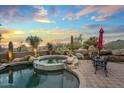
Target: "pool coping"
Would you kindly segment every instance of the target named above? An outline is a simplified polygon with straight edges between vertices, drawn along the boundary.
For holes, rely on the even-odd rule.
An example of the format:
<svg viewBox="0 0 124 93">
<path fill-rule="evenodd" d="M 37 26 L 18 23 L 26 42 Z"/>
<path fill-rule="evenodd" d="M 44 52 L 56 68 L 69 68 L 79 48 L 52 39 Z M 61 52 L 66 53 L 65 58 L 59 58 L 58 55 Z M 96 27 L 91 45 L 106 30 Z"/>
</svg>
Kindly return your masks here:
<svg viewBox="0 0 124 93">
<path fill-rule="evenodd" d="M 68 68 L 64 69 L 70 72 L 76 76 L 79 82 L 79 88 L 86 88 L 86 82 L 84 78 L 80 73 L 79 69 Z"/>
<path fill-rule="evenodd" d="M 12 66 L 24 64 L 33 64 L 31 62 L 27 61 L 23 61 L 19 62 L 13 62 L 5 64 L 0 65 L 0 70 L 4 69 L 8 66 Z"/>
</svg>

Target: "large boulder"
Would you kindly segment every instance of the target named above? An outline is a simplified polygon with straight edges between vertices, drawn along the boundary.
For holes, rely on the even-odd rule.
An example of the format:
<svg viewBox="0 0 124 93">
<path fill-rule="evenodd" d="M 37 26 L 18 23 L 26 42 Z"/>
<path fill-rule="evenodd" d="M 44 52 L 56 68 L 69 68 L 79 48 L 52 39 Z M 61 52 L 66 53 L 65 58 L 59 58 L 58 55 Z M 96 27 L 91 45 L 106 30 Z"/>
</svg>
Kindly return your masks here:
<svg viewBox="0 0 124 93">
<path fill-rule="evenodd" d="M 77 57 L 76 56 L 72 57 L 74 58 L 73 63 L 76 67 L 79 63 L 79 61 Z"/>
<path fill-rule="evenodd" d="M 32 62 L 33 62 L 35 58 L 36 57 L 30 56 L 29 60 L 27 61 Z"/>
<path fill-rule="evenodd" d="M 79 61 L 76 56 L 72 56 L 74 57 L 68 57 L 67 60 L 67 65 L 68 63 L 67 68 L 76 69 L 79 63 Z"/>
<path fill-rule="evenodd" d="M 106 49 L 108 50 L 102 50 L 100 51 L 100 55 L 112 55 L 112 50 L 110 50 Z"/>
<path fill-rule="evenodd" d="M 84 59 L 84 55 L 80 53 L 76 53 L 75 56 L 79 59 Z"/>
<path fill-rule="evenodd" d="M 74 59 L 73 57 L 68 57 L 67 60 L 67 64 L 72 64 Z"/>
<path fill-rule="evenodd" d="M 30 55 L 29 55 L 22 57 L 18 58 L 14 58 L 13 61 L 14 62 L 27 61 L 31 61 L 31 63 L 34 57 Z"/>
<path fill-rule="evenodd" d="M 89 45 L 88 52 L 97 52 L 97 50 L 92 44 L 90 47 Z"/>
<path fill-rule="evenodd" d="M 124 62 L 124 56 L 120 56 L 112 55 L 110 56 L 109 57 L 109 61 L 116 62 Z"/>
<path fill-rule="evenodd" d="M 13 59 L 13 62 L 16 62 L 25 61 L 25 58 L 23 57 L 21 58 L 17 58 Z"/>
<path fill-rule="evenodd" d="M 84 55 L 88 55 L 88 50 L 80 48 L 76 50 L 73 51 L 76 53 L 80 53 Z"/>
<path fill-rule="evenodd" d="M 91 58 L 92 53 L 96 53 L 98 51 L 93 45 L 89 46 L 88 51 L 89 58 L 90 56 Z"/>
<path fill-rule="evenodd" d="M 123 56 L 124 56 L 124 49 L 117 49 L 112 51 L 112 55 Z"/>
</svg>

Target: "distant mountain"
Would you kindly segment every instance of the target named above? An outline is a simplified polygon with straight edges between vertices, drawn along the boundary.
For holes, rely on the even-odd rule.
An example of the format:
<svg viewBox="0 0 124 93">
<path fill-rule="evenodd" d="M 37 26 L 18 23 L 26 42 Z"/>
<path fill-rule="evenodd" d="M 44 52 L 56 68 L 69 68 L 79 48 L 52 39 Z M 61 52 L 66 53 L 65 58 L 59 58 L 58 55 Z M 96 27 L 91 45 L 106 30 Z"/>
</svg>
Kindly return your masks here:
<svg viewBox="0 0 124 93">
<path fill-rule="evenodd" d="M 103 46 L 107 49 L 124 49 L 124 40 L 116 40 L 118 41 L 113 41 L 106 44 Z"/>
</svg>

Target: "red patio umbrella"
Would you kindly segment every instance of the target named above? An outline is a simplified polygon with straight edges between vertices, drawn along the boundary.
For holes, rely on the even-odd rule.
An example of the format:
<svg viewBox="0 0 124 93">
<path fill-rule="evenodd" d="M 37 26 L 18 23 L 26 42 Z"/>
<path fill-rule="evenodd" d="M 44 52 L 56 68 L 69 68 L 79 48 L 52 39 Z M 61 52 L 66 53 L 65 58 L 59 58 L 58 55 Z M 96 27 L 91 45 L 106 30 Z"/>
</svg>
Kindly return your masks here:
<svg viewBox="0 0 124 93">
<path fill-rule="evenodd" d="M 99 50 L 99 54 L 100 52 L 100 51 L 103 47 L 103 36 L 104 30 L 101 28 L 99 32 L 99 37 L 97 46 Z"/>
</svg>

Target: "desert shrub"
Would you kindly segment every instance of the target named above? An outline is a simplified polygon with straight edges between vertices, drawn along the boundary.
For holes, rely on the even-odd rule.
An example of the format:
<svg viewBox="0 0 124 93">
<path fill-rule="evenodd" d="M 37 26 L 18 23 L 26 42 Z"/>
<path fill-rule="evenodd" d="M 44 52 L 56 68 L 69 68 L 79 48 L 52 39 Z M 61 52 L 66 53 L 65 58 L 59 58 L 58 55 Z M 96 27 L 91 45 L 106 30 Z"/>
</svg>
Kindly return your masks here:
<svg viewBox="0 0 124 93">
<path fill-rule="evenodd" d="M 98 38 L 96 37 L 90 37 L 88 40 L 84 41 L 83 46 L 83 48 L 88 49 L 89 47 L 89 46 L 93 45 L 95 48 L 97 45 Z"/>
<path fill-rule="evenodd" d="M 73 43 L 73 47 L 74 51 L 76 49 L 82 48 L 83 44 L 82 46 L 82 43 L 75 41 Z M 71 49 L 71 45 L 72 47 L 71 43 L 69 43 L 65 46 L 69 49 Z"/>
<path fill-rule="evenodd" d="M 56 44 L 53 50 L 56 52 L 54 53 L 61 54 L 65 54 L 65 51 L 68 51 L 68 49 L 65 44 Z"/>
</svg>

